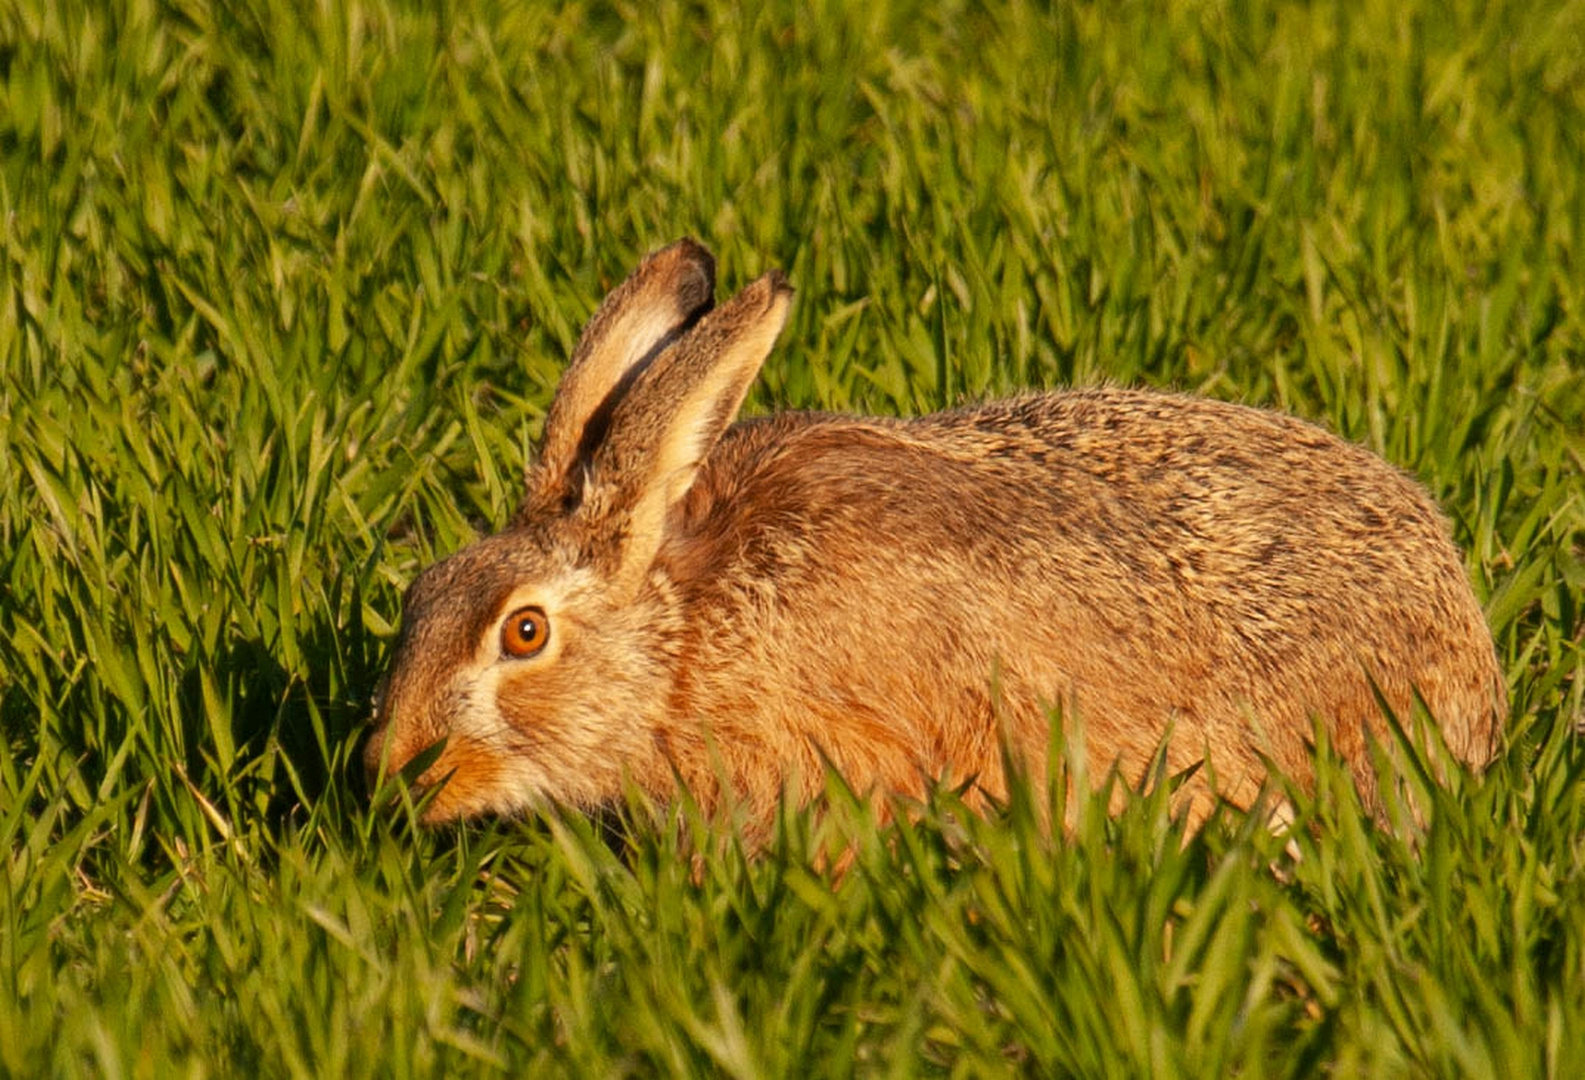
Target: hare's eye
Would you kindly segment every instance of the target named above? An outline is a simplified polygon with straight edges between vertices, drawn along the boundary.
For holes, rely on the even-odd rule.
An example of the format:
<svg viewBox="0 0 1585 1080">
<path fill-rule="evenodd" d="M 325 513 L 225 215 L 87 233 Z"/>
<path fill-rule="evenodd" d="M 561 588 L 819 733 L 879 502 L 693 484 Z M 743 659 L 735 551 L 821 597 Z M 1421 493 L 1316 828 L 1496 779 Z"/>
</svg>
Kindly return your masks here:
<svg viewBox="0 0 1585 1080">
<path fill-rule="evenodd" d="M 528 658 L 542 651 L 548 642 L 550 630 L 548 617 L 540 607 L 526 606 L 515 610 L 506 617 L 501 628 L 501 648 L 506 656 L 514 658 Z"/>
</svg>

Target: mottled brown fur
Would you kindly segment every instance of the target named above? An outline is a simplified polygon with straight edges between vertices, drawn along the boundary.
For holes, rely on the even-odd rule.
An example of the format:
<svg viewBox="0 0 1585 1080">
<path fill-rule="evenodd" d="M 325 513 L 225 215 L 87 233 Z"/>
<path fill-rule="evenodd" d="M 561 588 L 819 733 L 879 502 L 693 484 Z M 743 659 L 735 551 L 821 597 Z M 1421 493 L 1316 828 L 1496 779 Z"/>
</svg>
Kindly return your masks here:
<svg viewBox="0 0 1585 1080">
<path fill-rule="evenodd" d="M 1419 691 L 1454 752 L 1477 768 L 1490 758 L 1505 703 L 1491 639 L 1442 516 L 1419 485 L 1368 452 L 1287 415 L 1204 399 L 1113 387 L 1034 395 L 907 420 L 790 413 L 728 425 L 785 316 L 787 288 L 772 274 L 702 318 L 697 283 L 709 257 L 686 241 L 651 257 L 593 319 L 578 353 L 608 367 L 604 393 L 593 376 L 569 374 L 586 406 L 553 407 L 546 443 L 563 449 L 530 474 L 530 496 L 514 527 L 431 568 L 414 584 L 367 760 L 396 768 L 442 737 L 450 740 L 424 783 L 451 776 L 430 816 L 514 810 L 544 799 L 592 807 L 618 796 L 625 778 L 664 801 L 681 779 L 708 804 L 724 779 L 762 820 L 782 796 L 811 797 L 829 759 L 857 789 L 916 793 L 927 779 L 973 780 L 984 795 L 1002 794 L 1001 738 L 1040 774 L 1052 705 L 1079 711 L 1095 776 L 1112 763 L 1138 781 L 1170 725 L 1169 770 L 1207 761 L 1221 797 L 1246 805 L 1263 785 L 1266 758 L 1300 780 L 1307 778 L 1312 715 L 1320 717 L 1369 798 L 1374 786 L 1365 733 L 1385 731 L 1374 688 L 1403 716 Z M 544 607 L 554 629 L 545 655 L 518 661 L 493 652 L 498 620 L 524 602 Z M 601 326 L 646 326 L 656 341 L 602 342 Z M 1185 792 L 1195 818 L 1210 807 L 1203 769 Z M 606 310 L 639 297 L 663 316 Z M 594 439 L 564 425 L 604 424 Z M 644 357 L 636 373 L 609 357 Z"/>
</svg>

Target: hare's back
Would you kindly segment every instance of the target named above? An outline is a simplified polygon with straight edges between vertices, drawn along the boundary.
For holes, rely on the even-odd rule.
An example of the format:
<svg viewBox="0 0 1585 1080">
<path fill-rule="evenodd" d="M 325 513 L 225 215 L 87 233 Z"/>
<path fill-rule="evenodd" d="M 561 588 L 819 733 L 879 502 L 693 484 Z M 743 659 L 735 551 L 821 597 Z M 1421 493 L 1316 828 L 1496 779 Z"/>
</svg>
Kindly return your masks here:
<svg viewBox="0 0 1585 1080">
<path fill-rule="evenodd" d="M 1077 591 L 1109 585 L 1141 602 L 1191 601 L 1210 588 L 1245 593 L 1266 588 L 1303 596 L 1310 606 L 1356 606 L 1360 590 L 1445 588 L 1468 594 L 1462 563 L 1439 510 L 1420 486 L 1383 459 L 1312 424 L 1272 411 L 1182 395 L 1106 388 L 1018 397 L 905 420 L 788 413 L 738 424 L 718 446 L 694 495 L 694 509 L 711 531 L 747 541 L 788 537 L 801 547 L 852 539 L 879 560 L 916 550 L 1006 576 L 1068 582 Z M 843 561 L 865 556 L 844 549 Z"/>
<path fill-rule="evenodd" d="M 1023 397 L 933 415 L 909 424 L 910 433 L 933 446 L 942 459 L 967 466 L 981 484 L 979 499 L 1007 516 L 1029 515 L 1043 523 L 1043 543 L 1059 552 L 1066 540 L 1112 550 L 1133 570 L 1163 570 L 1181 587 L 1198 578 L 1225 576 L 1233 584 L 1276 574 L 1290 586 L 1307 578 L 1329 578 L 1346 591 L 1346 581 L 1376 577 L 1425 581 L 1427 575 L 1446 577 L 1465 592 L 1462 565 L 1438 508 L 1416 482 L 1377 456 L 1310 423 L 1276 412 L 1207 399 L 1137 390 L 1097 389 Z"/>
</svg>

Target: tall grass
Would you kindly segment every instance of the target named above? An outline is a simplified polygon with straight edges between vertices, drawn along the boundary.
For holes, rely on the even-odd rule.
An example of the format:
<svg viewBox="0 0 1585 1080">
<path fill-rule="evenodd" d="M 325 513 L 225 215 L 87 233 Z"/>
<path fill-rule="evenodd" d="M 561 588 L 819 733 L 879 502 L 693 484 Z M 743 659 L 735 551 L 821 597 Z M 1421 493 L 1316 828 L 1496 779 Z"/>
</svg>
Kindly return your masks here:
<svg viewBox="0 0 1585 1080">
<path fill-rule="evenodd" d="M 142 1075 L 670 1074 L 1581 1075 L 1585 1067 L 1585 756 L 1579 744 L 1585 489 L 1585 9 L 1570 3 L 1011 3 L 487 4 L 10 0 L 0 8 L 0 996 L 0 1073 Z M 1114 819 L 1098 795 L 1070 834 L 1047 836 L 1029 790 L 993 819 L 966 813 L 947 792 L 886 828 L 836 785 L 825 816 L 788 811 L 768 851 L 748 859 L 717 824 L 637 809 L 604 826 L 565 816 L 423 833 L 397 803 L 371 808 L 354 764 L 360 727 L 412 574 L 505 518 L 564 357 L 593 304 L 646 250 L 686 233 L 714 247 L 726 286 L 781 265 L 800 290 L 791 323 L 748 408 L 821 407 L 907 414 L 1028 386 L 1141 382 L 1273 405 L 1317 419 L 1418 475 L 1448 508 L 1494 629 L 1514 702 L 1504 755 L 1484 778 L 1403 776 L 1431 820 L 1378 827 L 1326 756 L 1286 838 L 1233 813 L 1186 838 L 1159 794 L 1134 796 Z"/>
</svg>

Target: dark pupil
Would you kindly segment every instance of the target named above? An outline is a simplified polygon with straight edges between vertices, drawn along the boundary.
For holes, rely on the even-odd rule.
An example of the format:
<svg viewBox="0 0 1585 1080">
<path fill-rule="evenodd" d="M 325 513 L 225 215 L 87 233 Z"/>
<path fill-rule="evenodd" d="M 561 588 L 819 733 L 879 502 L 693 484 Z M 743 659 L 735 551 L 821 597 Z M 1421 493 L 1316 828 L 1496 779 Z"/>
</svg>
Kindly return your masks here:
<svg viewBox="0 0 1585 1080">
<path fill-rule="evenodd" d="M 528 642 L 532 642 L 537 635 L 537 626 L 536 621 L 533 616 L 525 616 L 520 622 L 518 628 L 518 634 L 521 639 Z"/>
</svg>

